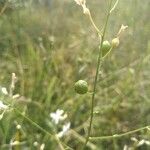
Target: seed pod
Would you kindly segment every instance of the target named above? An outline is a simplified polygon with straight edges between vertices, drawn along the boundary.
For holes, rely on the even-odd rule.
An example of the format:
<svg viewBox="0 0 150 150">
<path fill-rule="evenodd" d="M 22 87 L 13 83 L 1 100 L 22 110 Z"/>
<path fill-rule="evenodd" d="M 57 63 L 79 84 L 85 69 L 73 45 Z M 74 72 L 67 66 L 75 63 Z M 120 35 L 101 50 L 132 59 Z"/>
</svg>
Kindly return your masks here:
<svg viewBox="0 0 150 150">
<path fill-rule="evenodd" d="M 80 94 L 84 94 L 87 93 L 88 89 L 88 85 L 86 81 L 82 80 L 78 80 L 75 84 L 75 89 L 76 93 Z"/>
<path fill-rule="evenodd" d="M 103 41 L 102 46 L 102 57 L 103 57 L 109 52 L 111 48 L 111 44 L 107 41 Z"/>
<path fill-rule="evenodd" d="M 111 43 L 112 47 L 114 48 L 118 47 L 120 42 L 118 37 L 116 38 L 114 38 Z"/>
</svg>

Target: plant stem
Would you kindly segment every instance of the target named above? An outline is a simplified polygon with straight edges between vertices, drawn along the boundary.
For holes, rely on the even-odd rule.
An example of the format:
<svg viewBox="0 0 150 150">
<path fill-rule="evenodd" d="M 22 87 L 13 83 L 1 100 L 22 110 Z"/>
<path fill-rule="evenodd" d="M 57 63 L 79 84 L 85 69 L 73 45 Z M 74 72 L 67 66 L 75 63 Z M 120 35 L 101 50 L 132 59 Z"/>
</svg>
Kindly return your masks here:
<svg viewBox="0 0 150 150">
<path fill-rule="evenodd" d="M 142 127 L 134 130 L 119 134 L 110 135 L 108 136 L 94 137 L 90 137 L 89 140 L 106 140 L 111 139 L 118 138 L 130 135 L 131 134 L 142 131 L 146 129 L 149 130 L 150 126 L 150 125 L 148 126 Z"/>
<path fill-rule="evenodd" d="M 13 108 L 16 112 L 29 122 L 34 126 L 49 136 L 54 138 L 58 144 L 61 150 L 65 150 L 65 149 L 62 144 L 58 137 L 56 136 L 58 135 L 54 135 L 50 133 L 46 130 L 40 126 L 35 122 L 31 120 L 31 119 L 24 115 L 18 110 L 15 108 Z M 68 146 L 67 145 L 67 147 L 68 147 Z"/>
<path fill-rule="evenodd" d="M 102 35 L 100 31 L 96 25 L 95 26 L 95 22 L 94 22 L 90 12 L 89 10 L 89 18 L 93 26 L 97 32 L 99 36 Z"/>
<path fill-rule="evenodd" d="M 99 71 L 102 65 L 103 60 L 102 55 L 102 49 L 101 51 L 102 47 L 102 44 L 104 40 L 105 35 L 108 22 L 110 14 L 112 13 L 110 13 L 112 2 L 112 0 L 110 2 L 108 14 L 107 15 L 105 24 L 102 36 L 102 38 L 100 38 L 100 44 L 98 57 L 97 61 L 96 76 L 95 74 L 94 84 L 92 97 L 91 104 L 91 110 L 90 121 L 89 125 L 88 132 L 85 143 L 83 147 L 83 149 L 85 149 L 87 144 L 88 143 L 91 132 L 92 124 L 93 120 L 94 104 L 95 97 L 97 84 Z"/>
</svg>

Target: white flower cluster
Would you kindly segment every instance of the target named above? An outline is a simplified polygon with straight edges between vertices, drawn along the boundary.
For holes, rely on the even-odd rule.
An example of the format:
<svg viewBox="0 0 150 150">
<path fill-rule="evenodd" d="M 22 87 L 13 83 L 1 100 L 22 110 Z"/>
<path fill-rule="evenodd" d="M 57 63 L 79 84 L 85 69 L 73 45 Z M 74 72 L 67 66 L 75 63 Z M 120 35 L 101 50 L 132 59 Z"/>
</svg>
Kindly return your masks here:
<svg viewBox="0 0 150 150">
<path fill-rule="evenodd" d="M 56 125 L 57 125 L 62 121 L 64 121 L 67 117 L 68 116 L 65 112 L 64 114 L 64 110 L 58 109 L 57 108 L 56 112 L 54 112 L 50 113 L 50 118 L 51 118 L 53 123 Z M 57 133 L 57 136 L 60 138 L 64 136 L 68 131 L 70 128 L 71 124 L 72 123 L 68 122 L 66 123 L 62 126 L 62 130 L 61 131 Z"/>
<path fill-rule="evenodd" d="M 53 122 L 56 124 L 60 123 L 58 122 L 64 120 L 67 118 L 67 114 L 65 114 L 63 110 L 57 109 L 56 112 L 50 113 L 50 117 L 51 117 Z"/>
</svg>

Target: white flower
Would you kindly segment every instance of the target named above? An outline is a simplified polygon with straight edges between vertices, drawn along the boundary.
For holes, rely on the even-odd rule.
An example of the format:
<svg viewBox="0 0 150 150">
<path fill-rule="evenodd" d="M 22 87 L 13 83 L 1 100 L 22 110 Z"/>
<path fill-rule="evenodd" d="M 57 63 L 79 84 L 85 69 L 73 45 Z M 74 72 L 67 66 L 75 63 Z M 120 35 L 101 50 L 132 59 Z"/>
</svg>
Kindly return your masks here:
<svg viewBox="0 0 150 150">
<path fill-rule="evenodd" d="M 8 106 L 2 103 L 4 102 L 0 101 L 0 110 L 4 110 L 8 109 Z"/>
<path fill-rule="evenodd" d="M 4 87 L 2 87 L 1 90 L 4 95 L 8 95 L 8 92 L 6 88 Z"/>
<path fill-rule="evenodd" d="M 64 125 L 62 131 L 60 131 L 57 135 L 59 138 L 63 137 L 68 131 L 70 128 L 71 123 L 69 121 L 68 123 Z"/>
<path fill-rule="evenodd" d="M 50 113 L 50 117 L 51 117 L 53 122 L 56 124 L 60 123 L 58 122 L 61 121 L 67 118 L 67 114 L 65 114 L 63 110 L 57 109 L 56 112 L 52 113 Z"/>
</svg>

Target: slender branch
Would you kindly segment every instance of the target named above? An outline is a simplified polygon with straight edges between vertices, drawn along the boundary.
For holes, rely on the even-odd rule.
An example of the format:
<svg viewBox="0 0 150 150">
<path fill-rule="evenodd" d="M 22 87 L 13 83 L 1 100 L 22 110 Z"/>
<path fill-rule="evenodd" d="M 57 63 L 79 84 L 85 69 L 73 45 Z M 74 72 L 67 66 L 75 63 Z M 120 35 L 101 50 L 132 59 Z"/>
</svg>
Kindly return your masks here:
<svg viewBox="0 0 150 150">
<path fill-rule="evenodd" d="M 113 12 L 118 4 L 119 0 L 116 0 L 116 1 L 113 7 L 111 8 L 110 13 L 112 13 L 112 10 Z"/>
<path fill-rule="evenodd" d="M 79 143 L 80 141 L 83 145 L 85 142 L 85 138 L 76 132 L 76 131 L 72 129 L 68 132 L 77 139 L 79 140 Z M 87 147 L 91 148 L 89 149 L 94 149 L 94 150 L 99 148 L 96 146 L 96 145 L 89 141 L 87 144 Z"/>
<path fill-rule="evenodd" d="M 88 15 L 91 22 L 93 26 L 97 32 L 99 36 L 103 34 L 101 32 L 95 24 L 91 15 L 90 11 L 89 10 L 89 15 Z"/>
<path fill-rule="evenodd" d="M 13 108 L 16 112 L 24 118 L 34 126 L 49 136 L 55 138 L 55 139 L 57 142 L 61 150 L 65 150 L 65 149 L 57 136 L 50 133 L 46 130 L 40 126 L 35 122 L 31 120 L 31 119 L 24 115 L 18 110 L 15 108 Z M 68 147 L 68 146 L 67 145 L 67 147 Z"/>
<path fill-rule="evenodd" d="M 89 140 L 107 140 L 111 139 L 118 138 L 130 135 L 131 134 L 139 132 L 147 129 L 148 131 L 150 127 L 150 125 L 143 127 L 133 130 L 129 131 L 124 133 L 111 135 L 98 137 L 90 137 Z"/>
<path fill-rule="evenodd" d="M 105 24 L 102 36 L 102 38 L 100 38 L 100 42 L 99 53 L 97 63 L 96 73 L 94 81 L 93 94 L 92 94 L 91 109 L 90 121 L 89 125 L 88 132 L 85 143 L 83 147 L 83 149 L 85 149 L 87 144 L 88 143 L 91 132 L 92 125 L 93 121 L 94 108 L 94 104 L 96 91 L 97 84 L 99 71 L 102 65 L 103 60 L 102 55 L 102 49 L 101 51 L 102 47 L 102 44 L 104 40 L 105 35 L 108 22 L 110 14 L 112 13 L 110 13 L 112 2 L 112 0 L 111 1 L 109 6 L 109 10 L 107 15 Z"/>
</svg>

